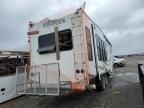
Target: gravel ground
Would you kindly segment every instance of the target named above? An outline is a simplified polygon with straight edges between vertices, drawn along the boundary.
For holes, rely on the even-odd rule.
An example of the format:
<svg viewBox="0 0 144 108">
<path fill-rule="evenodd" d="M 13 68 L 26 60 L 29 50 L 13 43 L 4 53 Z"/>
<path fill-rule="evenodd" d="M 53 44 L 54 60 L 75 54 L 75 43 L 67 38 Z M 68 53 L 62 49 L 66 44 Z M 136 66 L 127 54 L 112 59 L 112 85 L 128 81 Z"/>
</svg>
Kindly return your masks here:
<svg viewBox="0 0 144 108">
<path fill-rule="evenodd" d="M 121 67 L 113 70 L 115 71 L 115 72 L 112 79 L 111 80 L 109 85 L 105 91 L 104 92 L 88 91 L 85 92 L 80 94 L 67 96 L 58 97 L 48 96 L 40 96 L 42 97 L 36 96 L 22 96 L 20 97 L 4 103 L 2 104 L 0 104 L 0 108 L 68 108 L 66 107 L 73 108 L 144 108 L 143 100 L 142 97 L 142 93 L 139 82 L 137 68 L 137 62 L 140 60 L 144 60 L 144 57 L 129 57 L 127 58 L 126 59 L 127 63 L 126 67 Z"/>
</svg>

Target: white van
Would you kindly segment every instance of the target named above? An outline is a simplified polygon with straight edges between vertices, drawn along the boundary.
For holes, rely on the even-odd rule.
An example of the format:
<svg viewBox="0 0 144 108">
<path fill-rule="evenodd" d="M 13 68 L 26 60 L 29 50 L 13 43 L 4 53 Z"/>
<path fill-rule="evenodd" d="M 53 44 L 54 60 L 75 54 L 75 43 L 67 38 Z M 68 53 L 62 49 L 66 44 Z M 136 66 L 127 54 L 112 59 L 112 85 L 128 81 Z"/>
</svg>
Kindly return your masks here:
<svg viewBox="0 0 144 108">
<path fill-rule="evenodd" d="M 113 66 L 114 68 L 121 67 L 125 66 L 126 64 L 126 60 L 123 58 L 118 58 L 114 57 L 113 60 Z"/>
</svg>

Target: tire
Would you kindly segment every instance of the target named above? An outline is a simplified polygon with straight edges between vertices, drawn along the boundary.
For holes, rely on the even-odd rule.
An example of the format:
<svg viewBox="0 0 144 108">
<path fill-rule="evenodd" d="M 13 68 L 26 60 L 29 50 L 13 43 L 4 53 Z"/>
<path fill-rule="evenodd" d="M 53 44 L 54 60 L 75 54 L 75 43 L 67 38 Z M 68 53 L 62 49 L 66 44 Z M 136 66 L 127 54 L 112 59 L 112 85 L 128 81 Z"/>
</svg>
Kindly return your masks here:
<svg viewBox="0 0 144 108">
<path fill-rule="evenodd" d="M 113 68 L 117 68 L 119 66 L 116 62 L 113 66 Z"/>
<path fill-rule="evenodd" d="M 105 84 L 106 80 L 105 82 L 105 76 L 103 74 L 101 77 L 101 81 L 97 76 L 96 78 L 96 82 L 95 83 L 97 92 L 98 91 L 104 91 L 106 87 L 106 82 Z"/>
<path fill-rule="evenodd" d="M 105 86 L 108 86 L 108 76 L 106 75 L 104 75 L 105 79 Z"/>
</svg>

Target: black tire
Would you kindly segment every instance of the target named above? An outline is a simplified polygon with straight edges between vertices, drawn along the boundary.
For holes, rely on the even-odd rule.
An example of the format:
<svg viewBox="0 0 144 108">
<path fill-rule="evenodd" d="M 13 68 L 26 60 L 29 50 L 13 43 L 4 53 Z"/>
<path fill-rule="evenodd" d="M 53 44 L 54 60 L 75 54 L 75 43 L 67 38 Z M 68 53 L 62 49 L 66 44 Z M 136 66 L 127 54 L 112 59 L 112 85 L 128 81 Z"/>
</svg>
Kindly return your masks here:
<svg viewBox="0 0 144 108">
<path fill-rule="evenodd" d="M 104 75 L 105 77 L 105 86 L 108 86 L 108 75 Z"/>
<path fill-rule="evenodd" d="M 116 62 L 113 66 L 113 68 L 115 68 L 119 67 L 119 66 Z"/>
<path fill-rule="evenodd" d="M 105 76 L 103 76 L 105 75 L 101 76 L 101 81 L 97 76 L 96 79 L 96 83 L 95 81 L 96 86 L 96 90 L 99 91 L 104 91 L 106 87 L 105 80 Z"/>
</svg>

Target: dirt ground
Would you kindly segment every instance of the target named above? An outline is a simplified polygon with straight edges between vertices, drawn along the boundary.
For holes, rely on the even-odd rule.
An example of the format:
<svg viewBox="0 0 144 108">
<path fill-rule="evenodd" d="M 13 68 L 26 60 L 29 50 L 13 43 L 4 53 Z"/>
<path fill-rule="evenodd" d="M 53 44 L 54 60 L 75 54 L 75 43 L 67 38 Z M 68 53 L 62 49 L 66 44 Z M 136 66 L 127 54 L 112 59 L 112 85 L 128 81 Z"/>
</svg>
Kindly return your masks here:
<svg viewBox="0 0 144 108">
<path fill-rule="evenodd" d="M 104 92 L 97 92 L 94 90 L 85 92 L 80 94 L 67 96 L 56 97 L 50 96 L 40 96 L 42 97 L 36 96 L 22 96 L 20 97 L 4 103 L 2 104 L 0 104 L 0 108 L 144 108 L 142 93 L 139 82 L 137 68 L 137 62 L 141 60 L 144 60 L 144 57 L 140 56 L 136 56 L 134 57 L 130 57 L 126 58 L 127 64 L 125 67 L 121 67 L 116 69 L 114 69 L 114 74 L 110 84 Z"/>
</svg>

